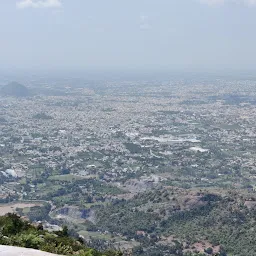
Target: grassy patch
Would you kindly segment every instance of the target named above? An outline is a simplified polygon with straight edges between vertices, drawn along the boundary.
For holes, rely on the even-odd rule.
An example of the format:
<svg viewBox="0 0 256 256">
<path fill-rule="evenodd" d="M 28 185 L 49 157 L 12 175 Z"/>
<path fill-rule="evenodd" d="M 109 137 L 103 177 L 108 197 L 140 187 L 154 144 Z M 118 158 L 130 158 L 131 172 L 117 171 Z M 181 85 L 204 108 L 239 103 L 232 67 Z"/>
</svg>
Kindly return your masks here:
<svg viewBox="0 0 256 256">
<path fill-rule="evenodd" d="M 66 174 L 68 175 L 57 175 L 51 176 L 47 179 L 49 180 L 56 181 L 64 181 L 71 182 L 73 181 L 86 179 L 86 177 L 83 177 L 71 174 Z"/>
</svg>

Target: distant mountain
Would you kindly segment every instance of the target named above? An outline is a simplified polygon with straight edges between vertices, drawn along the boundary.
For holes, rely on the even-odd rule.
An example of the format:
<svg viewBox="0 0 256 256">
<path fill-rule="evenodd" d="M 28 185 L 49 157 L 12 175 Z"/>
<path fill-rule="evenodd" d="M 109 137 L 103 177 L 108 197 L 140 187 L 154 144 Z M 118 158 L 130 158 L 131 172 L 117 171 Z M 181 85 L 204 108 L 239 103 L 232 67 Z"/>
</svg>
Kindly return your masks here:
<svg viewBox="0 0 256 256">
<path fill-rule="evenodd" d="M 30 95 L 30 93 L 27 87 L 23 85 L 16 82 L 12 82 L 6 85 L 1 88 L 0 93 L 2 95 L 8 96 L 21 97 L 25 97 Z"/>
</svg>

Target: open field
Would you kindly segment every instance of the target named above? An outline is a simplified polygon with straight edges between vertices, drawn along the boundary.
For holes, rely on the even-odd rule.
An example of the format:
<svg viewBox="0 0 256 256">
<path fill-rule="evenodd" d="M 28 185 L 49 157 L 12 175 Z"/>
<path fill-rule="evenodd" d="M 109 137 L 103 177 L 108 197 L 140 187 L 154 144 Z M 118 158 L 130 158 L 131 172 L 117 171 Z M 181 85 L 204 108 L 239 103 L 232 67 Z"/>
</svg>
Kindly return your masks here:
<svg viewBox="0 0 256 256">
<path fill-rule="evenodd" d="M 15 203 L 13 204 L 8 204 L 0 205 L 0 216 L 3 216 L 8 213 L 12 213 L 16 212 L 16 208 L 20 208 L 25 209 L 23 208 L 28 208 L 36 206 L 41 206 L 41 204 L 39 203 Z"/>
<path fill-rule="evenodd" d="M 73 182 L 71 181 L 79 180 L 88 179 L 85 177 L 80 176 L 76 175 L 69 174 L 65 175 L 55 175 L 48 178 L 49 180 L 64 181 Z"/>
</svg>

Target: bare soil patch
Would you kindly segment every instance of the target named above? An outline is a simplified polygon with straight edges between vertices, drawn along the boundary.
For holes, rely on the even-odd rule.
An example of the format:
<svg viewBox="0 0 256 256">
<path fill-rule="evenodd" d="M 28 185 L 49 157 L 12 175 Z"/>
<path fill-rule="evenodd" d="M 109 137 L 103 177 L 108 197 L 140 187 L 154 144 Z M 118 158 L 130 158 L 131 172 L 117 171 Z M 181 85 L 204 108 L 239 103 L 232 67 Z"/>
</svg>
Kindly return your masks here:
<svg viewBox="0 0 256 256">
<path fill-rule="evenodd" d="M 40 206 L 42 204 L 38 203 L 13 203 L 15 204 L 10 204 L 0 205 L 0 216 L 3 216 L 7 214 L 8 213 L 14 213 L 16 212 L 16 208 L 28 208 L 36 206 Z"/>
</svg>

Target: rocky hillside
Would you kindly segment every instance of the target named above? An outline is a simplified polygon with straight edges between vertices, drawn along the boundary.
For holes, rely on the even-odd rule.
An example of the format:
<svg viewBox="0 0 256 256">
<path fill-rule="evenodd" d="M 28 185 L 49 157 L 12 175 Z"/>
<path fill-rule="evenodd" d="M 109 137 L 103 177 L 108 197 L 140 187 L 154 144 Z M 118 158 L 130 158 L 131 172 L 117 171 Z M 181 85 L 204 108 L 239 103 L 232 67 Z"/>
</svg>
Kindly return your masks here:
<svg viewBox="0 0 256 256">
<path fill-rule="evenodd" d="M 133 255 L 174 255 L 178 256 L 205 255 L 216 255 L 225 256 L 229 255 L 244 256 L 255 256 L 256 248 L 256 239 L 255 234 L 256 224 L 255 220 L 256 214 L 256 200 L 254 194 L 249 192 L 232 190 L 199 190 L 195 189 L 191 190 L 172 187 L 165 187 L 165 188 L 142 193 L 129 200 L 120 200 L 111 205 L 103 207 L 96 212 L 96 222 L 88 228 L 91 230 L 99 230 L 103 232 L 107 231 L 113 234 L 120 234 L 130 239 L 134 239 L 141 244 L 133 250 Z"/>
<path fill-rule="evenodd" d="M 54 254 L 41 251 L 33 249 L 24 248 L 11 246 L 0 245 L 0 255 L 5 256 L 18 256 L 22 255 L 31 256 L 57 256 L 57 254 Z"/>
</svg>

